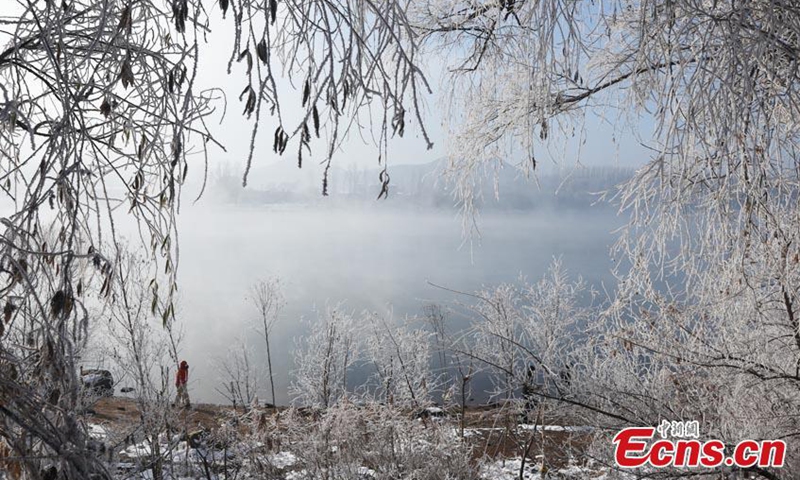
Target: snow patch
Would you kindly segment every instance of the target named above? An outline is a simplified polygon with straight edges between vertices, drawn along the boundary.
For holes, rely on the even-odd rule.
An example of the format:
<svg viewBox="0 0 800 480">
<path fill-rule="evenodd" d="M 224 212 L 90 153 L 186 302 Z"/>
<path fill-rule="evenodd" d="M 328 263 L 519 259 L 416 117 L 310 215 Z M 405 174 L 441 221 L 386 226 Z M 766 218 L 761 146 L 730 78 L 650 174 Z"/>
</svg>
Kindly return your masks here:
<svg viewBox="0 0 800 480">
<path fill-rule="evenodd" d="M 298 458 L 291 452 L 287 451 L 283 451 L 270 456 L 270 461 L 272 465 L 279 469 L 282 469 L 293 466 L 298 462 Z"/>
<path fill-rule="evenodd" d="M 565 468 L 548 470 L 543 468 L 541 464 L 527 460 L 525 464 L 523 475 L 523 479 L 530 480 L 556 479 L 563 480 L 605 480 L 609 477 L 606 471 L 575 465 L 571 465 Z M 487 480 L 515 480 L 519 478 L 519 474 L 522 464 L 521 459 L 516 458 L 498 460 L 485 464 L 481 469 L 481 478 Z"/>
<path fill-rule="evenodd" d="M 517 426 L 521 430 L 531 430 L 535 429 L 538 431 L 545 430 L 543 431 L 566 432 L 580 432 L 585 433 L 590 432 L 594 430 L 594 428 L 589 426 L 573 426 L 551 425 L 539 425 L 521 424 Z"/>
<path fill-rule="evenodd" d="M 101 425 L 97 424 L 91 424 L 91 423 L 87 425 L 87 430 L 88 434 L 92 439 L 104 441 L 108 438 L 108 430 Z"/>
</svg>

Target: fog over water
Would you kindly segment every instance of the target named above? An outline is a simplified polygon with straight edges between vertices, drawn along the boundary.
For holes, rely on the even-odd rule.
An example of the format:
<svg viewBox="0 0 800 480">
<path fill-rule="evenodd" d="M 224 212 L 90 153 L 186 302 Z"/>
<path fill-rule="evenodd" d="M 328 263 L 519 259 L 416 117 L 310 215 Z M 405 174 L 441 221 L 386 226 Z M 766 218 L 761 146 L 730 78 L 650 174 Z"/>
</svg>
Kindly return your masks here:
<svg viewBox="0 0 800 480">
<path fill-rule="evenodd" d="M 325 305 L 345 301 L 345 308 L 359 312 L 366 309 L 385 313 L 391 307 L 398 322 L 406 315 L 420 314 L 423 306 L 432 302 L 447 305 L 464 298 L 431 286 L 428 282 L 471 293 L 484 285 L 516 281 L 521 274 L 534 281 L 541 277 L 555 256 L 560 257 L 571 275 L 581 275 L 597 289 L 603 283 L 613 288 L 608 251 L 616 236 L 611 232 L 624 223 L 609 206 L 574 208 L 551 207 L 527 211 L 488 211 L 480 216 L 481 238 L 465 244 L 460 217 L 452 210 L 400 207 L 380 202 L 341 207 L 330 206 L 324 202 L 311 205 L 186 206 L 179 218 L 180 244 L 179 285 L 181 293 L 179 316 L 186 330 L 181 354 L 192 364 L 191 392 L 195 401 L 222 402 L 223 398 L 215 390 L 221 381 L 212 364 L 238 345 L 237 338 L 245 338 L 259 364 L 263 362 L 263 339 L 247 327 L 258 317 L 245 298 L 251 285 L 258 279 L 277 275 L 281 279 L 287 303 L 274 330 L 272 353 L 278 403 L 286 404 L 294 339 L 304 331 L 300 318 L 314 319 Z M 261 383 L 263 399 L 268 399 L 266 374 Z"/>
</svg>

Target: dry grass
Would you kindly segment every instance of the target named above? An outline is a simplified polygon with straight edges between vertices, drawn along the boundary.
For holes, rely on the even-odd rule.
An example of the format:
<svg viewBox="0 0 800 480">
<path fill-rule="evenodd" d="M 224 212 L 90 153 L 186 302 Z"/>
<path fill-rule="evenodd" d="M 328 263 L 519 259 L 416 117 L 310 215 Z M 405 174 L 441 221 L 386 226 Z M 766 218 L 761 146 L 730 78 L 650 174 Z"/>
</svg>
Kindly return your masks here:
<svg viewBox="0 0 800 480">
<path fill-rule="evenodd" d="M 466 415 L 467 440 L 474 446 L 472 459 L 487 458 L 508 458 L 519 457 L 527 449 L 526 456 L 533 461 L 543 459 L 551 467 L 565 467 L 573 457 L 579 457 L 588 445 L 590 439 L 588 434 L 579 432 L 522 430 L 517 428 L 513 417 L 497 406 L 475 406 L 469 408 Z M 100 398 L 93 407 L 94 413 L 86 416 L 88 422 L 104 426 L 107 430 L 121 434 L 134 431 L 139 423 L 139 412 L 134 399 L 122 397 Z M 191 409 L 181 409 L 178 416 L 183 424 L 175 427 L 188 432 L 200 430 L 213 432 L 230 419 L 233 412 L 233 407 L 213 404 L 194 404 Z M 546 424 L 555 425 L 570 425 L 569 419 L 562 415 L 544 419 Z M 270 409 L 263 411 L 267 415 L 275 415 L 286 408 Z M 308 415 L 308 421 L 314 421 L 313 416 Z M 457 422 L 453 421 L 453 426 L 457 429 Z"/>
</svg>

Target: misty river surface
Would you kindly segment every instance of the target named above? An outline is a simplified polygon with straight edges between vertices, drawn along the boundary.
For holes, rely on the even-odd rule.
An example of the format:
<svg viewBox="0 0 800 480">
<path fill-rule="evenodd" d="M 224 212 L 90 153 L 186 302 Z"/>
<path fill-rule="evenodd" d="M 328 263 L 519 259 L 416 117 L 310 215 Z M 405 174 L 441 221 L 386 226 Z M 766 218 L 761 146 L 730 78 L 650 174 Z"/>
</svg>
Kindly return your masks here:
<svg viewBox="0 0 800 480">
<path fill-rule="evenodd" d="M 272 334 L 272 354 L 278 404 L 286 404 L 295 338 L 305 330 L 300 318 L 315 319 L 319 310 L 342 301 L 347 310 L 387 312 L 392 307 L 395 320 L 421 313 L 422 307 L 433 302 L 445 305 L 464 299 L 451 292 L 431 286 L 428 282 L 467 292 L 503 282 L 515 282 L 522 275 L 532 282 L 540 278 L 557 255 L 572 277 L 580 275 L 593 287 L 612 286 L 611 261 L 608 252 L 616 237 L 612 232 L 624 223 L 610 207 L 514 212 L 484 212 L 479 219 L 481 237 L 465 243 L 460 217 L 453 211 L 386 208 L 375 206 L 330 207 L 326 206 L 186 207 L 179 217 L 180 242 L 179 285 L 181 294 L 178 315 L 185 332 L 181 353 L 191 366 L 190 389 L 194 401 L 223 402 L 223 397 L 217 391 L 222 381 L 213 364 L 245 340 L 265 374 L 260 383 L 260 399 L 269 400 L 263 339 L 249 327 L 259 317 L 246 298 L 249 288 L 258 278 L 280 277 L 287 303 Z"/>
</svg>

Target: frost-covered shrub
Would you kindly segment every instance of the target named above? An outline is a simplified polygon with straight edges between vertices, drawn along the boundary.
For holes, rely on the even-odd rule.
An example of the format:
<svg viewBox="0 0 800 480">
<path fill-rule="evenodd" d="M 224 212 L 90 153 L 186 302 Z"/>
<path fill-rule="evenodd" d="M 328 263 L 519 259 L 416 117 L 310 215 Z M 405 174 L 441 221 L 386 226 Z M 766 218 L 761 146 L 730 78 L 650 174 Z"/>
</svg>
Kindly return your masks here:
<svg viewBox="0 0 800 480">
<path fill-rule="evenodd" d="M 317 421 L 306 421 L 298 418 L 295 412 L 286 419 L 292 426 L 285 434 L 291 449 L 299 458 L 302 469 L 295 478 L 357 479 L 368 478 L 413 478 L 418 480 L 465 479 L 478 478 L 477 467 L 471 460 L 470 447 L 461 441 L 453 428 L 412 418 L 409 412 L 390 406 L 372 402 L 358 406 L 344 401 L 322 412 Z"/>
<path fill-rule="evenodd" d="M 233 475 L 237 478 L 254 478 L 272 480 L 307 479 L 346 480 L 381 478 L 404 478 L 420 480 L 479 479 L 480 464 L 473 460 L 471 446 L 461 440 L 453 426 L 415 419 L 411 411 L 373 402 L 356 405 L 347 400 L 325 410 L 315 410 L 310 415 L 308 410 L 292 408 L 279 413 L 255 408 L 235 419 L 236 428 L 223 428 L 210 438 L 210 442 L 224 442 L 224 453 L 232 456 L 224 464 L 217 462 L 212 471 L 220 476 Z M 209 444 L 209 450 L 220 449 L 222 444 Z"/>
<path fill-rule="evenodd" d="M 347 391 L 347 375 L 358 356 L 356 336 L 356 323 L 354 317 L 337 307 L 327 309 L 315 322 L 311 323 L 309 334 L 299 340 L 295 353 L 295 363 L 297 367 L 289 393 L 299 404 L 325 408 L 337 402 Z"/>
</svg>

